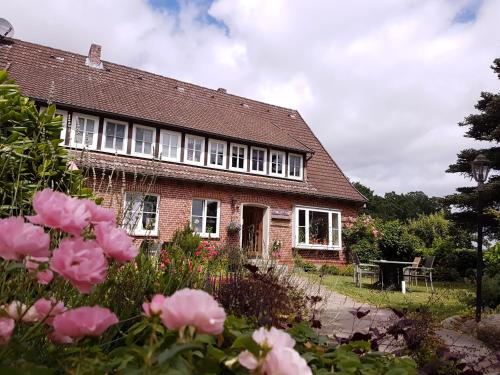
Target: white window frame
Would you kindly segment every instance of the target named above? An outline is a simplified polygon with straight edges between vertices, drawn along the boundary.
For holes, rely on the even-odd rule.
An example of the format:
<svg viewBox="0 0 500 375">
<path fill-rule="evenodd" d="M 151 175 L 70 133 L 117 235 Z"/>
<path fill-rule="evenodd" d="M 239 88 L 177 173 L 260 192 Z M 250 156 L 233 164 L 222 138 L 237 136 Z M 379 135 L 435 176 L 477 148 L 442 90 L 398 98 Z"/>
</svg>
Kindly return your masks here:
<svg viewBox="0 0 500 375">
<path fill-rule="evenodd" d="M 293 239 L 294 247 L 300 249 L 338 250 L 342 250 L 342 233 L 341 214 L 341 210 L 336 209 L 301 206 L 294 206 L 293 229 Z M 309 211 L 314 211 L 328 213 L 328 245 L 309 244 Z M 299 210 L 305 210 L 305 243 L 299 243 Z M 337 228 L 339 239 L 339 243 L 336 245 L 332 243 L 333 239 L 333 229 L 332 225 L 333 221 L 333 215 L 337 215 L 338 219 Z"/>
<path fill-rule="evenodd" d="M 58 110 L 56 107 L 55 115 L 63 116 L 62 117 L 62 128 L 60 136 L 62 140 L 60 143 L 60 145 L 64 146 L 65 144 L 66 135 L 67 127 L 68 111 L 64 110 Z M 48 107 L 42 106 L 44 107 L 40 107 L 40 113 L 43 111 L 47 110 Z"/>
<path fill-rule="evenodd" d="M 185 134 L 184 149 L 184 163 L 194 165 L 200 166 L 204 166 L 205 156 L 205 138 L 201 136 L 197 136 L 189 134 Z M 188 151 L 187 145 L 190 138 L 194 139 L 195 140 L 201 140 L 201 152 L 200 161 L 191 160 L 193 161 L 191 161 L 187 159 Z M 194 153 L 193 156 L 194 158 Z"/>
<path fill-rule="evenodd" d="M 268 164 L 269 163 L 268 169 L 269 167 L 269 175 L 277 177 L 285 177 L 286 170 L 287 166 L 286 161 L 287 161 L 286 154 L 285 152 L 276 150 L 271 150 L 270 152 Z M 273 155 L 281 155 L 282 157 L 282 173 L 273 173 L 272 170 L 272 159 Z"/>
<path fill-rule="evenodd" d="M 267 175 L 267 165 L 268 164 L 267 159 L 267 149 L 265 148 L 253 146 L 250 149 L 250 155 L 249 159 L 250 165 L 250 171 L 255 174 Z M 264 151 L 264 156 L 263 165 L 264 169 L 263 171 L 255 170 L 253 168 L 253 160 L 252 155 L 254 150 Z"/>
<path fill-rule="evenodd" d="M 228 142 L 215 139 L 209 139 L 208 143 L 207 164 L 209 166 L 212 168 L 222 169 L 226 169 L 227 161 L 227 154 L 228 150 L 227 147 L 227 143 Z M 222 165 L 214 164 L 211 163 L 211 149 L 214 144 L 223 144 L 224 146 L 223 158 Z"/>
<path fill-rule="evenodd" d="M 160 131 L 160 135 L 159 154 L 162 160 L 163 160 L 175 162 L 180 162 L 181 149 L 182 139 L 182 133 L 163 129 L 161 129 Z M 174 157 L 170 157 L 170 155 L 166 156 L 163 153 L 163 140 L 165 135 L 176 136 L 178 137 L 177 146 L 177 155 Z"/>
<path fill-rule="evenodd" d="M 288 154 L 287 173 L 288 178 L 298 180 L 303 180 L 304 171 L 304 164 L 303 155 L 300 154 L 290 153 Z M 292 176 L 290 173 L 290 169 L 291 165 L 290 160 L 292 156 L 296 156 L 300 158 L 300 176 Z"/>
<path fill-rule="evenodd" d="M 249 169 L 247 169 L 248 163 L 248 148 L 246 145 L 235 143 L 231 143 L 230 145 L 229 158 L 229 169 L 234 171 L 245 172 Z M 233 167 L 232 164 L 232 151 L 233 147 L 244 148 L 244 157 L 243 168 Z"/>
<path fill-rule="evenodd" d="M 72 147 L 92 150 L 96 150 L 98 146 L 99 124 L 99 117 L 80 113 L 72 113 L 72 119 L 69 145 Z M 85 146 L 82 144 L 75 144 L 76 132 L 79 117 L 82 118 L 93 120 L 95 125 L 93 141 L 91 145 Z"/>
<path fill-rule="evenodd" d="M 107 152 L 112 153 L 123 154 L 127 154 L 128 144 L 128 123 L 123 121 L 119 121 L 112 119 L 105 118 L 104 120 L 102 137 L 101 142 L 101 150 Z M 123 143 L 124 141 L 124 149 L 122 150 L 117 150 L 113 148 L 107 148 L 106 145 L 106 130 L 109 122 L 119 125 L 123 125 L 125 126 Z"/>
<path fill-rule="evenodd" d="M 127 207 L 127 195 L 131 194 L 144 197 L 142 199 L 146 196 L 152 196 L 156 197 L 157 201 L 156 206 L 156 213 L 155 228 L 154 230 L 150 230 L 142 228 L 142 218 L 131 231 L 130 228 L 126 228 L 129 234 L 133 236 L 158 236 L 159 224 L 160 197 L 160 195 L 152 193 L 148 193 L 129 191 L 124 194 L 124 218 L 126 215 L 126 210 L 130 208 Z M 140 215 L 142 216 L 143 212 L 143 206 L 142 205 Z M 137 228 L 140 224 L 141 228 Z M 127 223 L 124 223 L 125 226 Z"/>
<path fill-rule="evenodd" d="M 220 220 L 221 202 L 216 199 L 196 198 L 192 198 L 191 202 L 190 219 L 190 224 L 192 228 L 193 205 L 193 200 L 199 200 L 204 202 L 202 217 L 202 233 L 196 232 L 200 237 L 205 238 L 219 238 L 220 228 Z M 209 202 L 217 202 L 217 227 L 215 232 L 209 233 L 206 232 L 206 219 L 207 203 Z"/>
<path fill-rule="evenodd" d="M 157 145 L 156 144 L 156 128 L 137 124 L 133 124 L 133 132 L 131 146 L 131 155 L 148 158 L 153 158 L 154 156 L 155 150 Z M 136 133 L 138 128 L 142 128 L 147 130 L 151 130 L 153 131 L 152 142 L 151 153 L 149 154 L 135 151 L 135 147 Z"/>
</svg>

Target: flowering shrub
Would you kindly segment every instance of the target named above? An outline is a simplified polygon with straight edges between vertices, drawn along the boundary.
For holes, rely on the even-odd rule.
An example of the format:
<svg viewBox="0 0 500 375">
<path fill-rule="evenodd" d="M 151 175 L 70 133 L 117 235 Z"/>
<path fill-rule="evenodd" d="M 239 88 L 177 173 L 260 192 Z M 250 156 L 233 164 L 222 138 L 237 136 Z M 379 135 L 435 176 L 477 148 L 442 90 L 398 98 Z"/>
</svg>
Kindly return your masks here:
<svg viewBox="0 0 500 375">
<path fill-rule="evenodd" d="M 342 233 L 343 237 L 343 242 L 348 252 L 356 252 L 362 262 L 380 258 L 380 252 L 378 248 L 378 241 L 380 238 L 380 232 L 376 225 L 375 220 L 368 215 L 362 215 L 355 218 L 353 217 L 347 217 L 344 221 L 344 228 Z"/>
</svg>

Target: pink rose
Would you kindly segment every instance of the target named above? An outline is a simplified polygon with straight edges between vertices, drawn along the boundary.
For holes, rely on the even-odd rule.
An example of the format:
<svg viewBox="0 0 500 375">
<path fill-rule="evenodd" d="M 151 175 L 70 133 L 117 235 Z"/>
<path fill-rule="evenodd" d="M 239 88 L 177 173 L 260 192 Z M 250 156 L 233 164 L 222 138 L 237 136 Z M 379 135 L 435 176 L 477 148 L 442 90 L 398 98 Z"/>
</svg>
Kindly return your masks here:
<svg viewBox="0 0 500 375">
<path fill-rule="evenodd" d="M 37 272 L 36 275 L 37 280 L 39 284 L 46 285 L 48 285 L 52 280 L 54 276 L 52 271 L 49 269 L 45 269 L 45 270 Z"/>
<path fill-rule="evenodd" d="M 28 220 L 35 224 L 43 225 L 47 227 L 60 229 L 74 235 L 79 235 L 82 230 L 89 224 L 91 217 L 91 213 L 87 206 L 87 200 L 82 200 L 70 197 L 62 193 L 47 188 L 34 194 L 33 207 L 37 215 L 28 217 Z"/>
<path fill-rule="evenodd" d="M 113 224 L 109 223 L 101 223 L 95 226 L 95 233 L 96 239 L 106 255 L 120 262 L 130 261 L 138 255 L 139 251 L 137 247 L 133 245 L 133 239 L 127 234 L 125 230 L 118 228 Z"/>
<path fill-rule="evenodd" d="M 55 331 L 53 331 L 48 334 L 48 336 L 49 340 L 54 343 L 61 344 L 70 344 L 74 342 L 74 341 L 71 337 L 62 335 Z"/>
<path fill-rule="evenodd" d="M 85 200 L 85 205 L 86 203 L 87 208 L 91 214 L 90 222 L 94 224 L 105 223 L 116 224 L 116 218 L 115 211 L 110 208 L 105 208 L 101 206 L 90 200 Z"/>
<path fill-rule="evenodd" d="M 64 238 L 60 243 L 58 248 L 53 252 L 53 256 L 50 262 L 50 268 L 67 280 L 82 293 L 89 293 L 93 285 L 102 283 L 106 278 L 108 264 L 102 250 L 94 240 L 86 241 L 80 238 Z"/>
<path fill-rule="evenodd" d="M 260 365 L 259 361 L 257 359 L 252 353 L 247 350 L 246 350 L 242 352 L 241 352 L 238 357 L 238 362 L 244 367 L 249 370 L 253 370 L 257 369 Z"/>
<path fill-rule="evenodd" d="M 165 305 L 166 297 L 160 294 L 157 294 L 152 298 L 150 303 L 146 302 L 145 301 L 142 305 L 143 309 L 146 316 L 150 317 L 154 315 L 160 315 L 163 311 Z"/>
<path fill-rule="evenodd" d="M 49 299 L 41 298 L 35 302 L 33 306 L 38 316 L 38 321 L 43 321 L 49 325 L 52 325 L 54 317 L 66 311 L 66 309 L 63 302 L 57 301 L 53 298 Z"/>
<path fill-rule="evenodd" d="M 161 316 L 162 321 L 167 328 L 174 330 L 178 330 L 189 325 L 195 327 L 198 333 L 216 335 L 223 332 L 226 315 L 224 309 L 220 307 L 213 297 L 209 294 L 203 291 L 185 288 L 174 293 L 171 297 L 167 297 Z"/>
<path fill-rule="evenodd" d="M 4 345 L 8 343 L 10 341 L 15 325 L 15 324 L 14 320 L 10 318 L 0 317 L 0 345 Z"/>
<path fill-rule="evenodd" d="M 252 337 L 254 341 L 258 344 L 263 347 L 273 348 L 278 347 L 284 347 L 293 348 L 295 345 L 295 341 L 287 332 L 271 327 L 269 330 L 263 327 L 261 327 L 253 332 Z"/>
<path fill-rule="evenodd" d="M 111 326 L 119 322 L 117 316 L 108 309 L 97 306 L 93 307 L 81 307 L 65 311 L 54 318 L 53 323 L 55 337 L 61 339 L 66 338 L 77 339 L 86 336 L 99 336 Z"/>
<path fill-rule="evenodd" d="M 304 358 L 302 358 L 298 352 L 291 348 L 287 347 L 278 347 L 272 349 L 266 356 L 262 368 L 264 373 L 270 375 L 278 374 L 295 375 L 312 375 L 312 372 Z"/>
<path fill-rule="evenodd" d="M 20 260 L 28 255 L 40 257 L 49 256 L 50 254 L 49 250 L 50 238 L 48 234 L 44 232 L 43 228 L 29 223 L 25 223 L 23 217 L 10 217 L 5 219 L 0 219 L 0 257 L 9 260 Z"/>
</svg>

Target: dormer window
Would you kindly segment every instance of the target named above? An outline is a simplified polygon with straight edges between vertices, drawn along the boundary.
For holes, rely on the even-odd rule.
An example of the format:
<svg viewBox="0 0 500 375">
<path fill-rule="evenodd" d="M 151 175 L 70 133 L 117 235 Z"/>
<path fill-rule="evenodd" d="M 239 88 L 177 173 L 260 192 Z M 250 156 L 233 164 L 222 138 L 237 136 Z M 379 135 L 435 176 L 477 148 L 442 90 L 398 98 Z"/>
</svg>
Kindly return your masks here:
<svg viewBox="0 0 500 375">
<path fill-rule="evenodd" d="M 270 155 L 270 174 L 274 176 L 283 177 L 285 176 L 285 153 L 281 151 L 279 151 L 271 150 Z"/>
<path fill-rule="evenodd" d="M 210 139 L 209 142 L 209 156 L 208 165 L 215 168 L 226 168 L 226 142 Z"/>
<path fill-rule="evenodd" d="M 300 180 L 303 178 L 303 158 L 301 155 L 295 154 L 289 154 L 288 163 L 288 174 L 291 179 L 295 179 Z"/>
<path fill-rule="evenodd" d="M 156 129 L 135 124 L 133 130 L 133 146 L 132 150 L 134 155 L 146 157 L 153 157 L 154 151 L 154 146 L 156 135 Z"/>
<path fill-rule="evenodd" d="M 118 121 L 105 120 L 104 129 L 104 133 L 105 135 L 102 148 L 105 151 L 120 153 L 126 153 L 127 149 L 127 131 L 128 127 L 127 123 L 118 122 Z"/>
<path fill-rule="evenodd" d="M 73 124 L 70 145 L 76 147 L 81 148 L 96 149 L 98 136 L 97 137 L 98 129 L 99 119 L 94 116 L 79 114 L 75 113 L 73 119 Z"/>
<path fill-rule="evenodd" d="M 230 169 L 237 171 L 247 171 L 247 146 L 238 144 L 231 143 L 231 154 Z"/>
<path fill-rule="evenodd" d="M 185 142 L 185 154 L 184 158 L 185 162 L 189 164 L 200 165 L 204 164 L 205 139 L 202 137 L 191 135 L 186 135 Z"/>
<path fill-rule="evenodd" d="M 181 137 L 181 133 L 164 130 L 161 130 L 160 137 L 160 151 L 162 160 L 175 161 L 180 161 Z"/>
<path fill-rule="evenodd" d="M 251 171 L 254 173 L 262 174 L 266 174 L 266 167 L 265 169 L 266 162 L 267 150 L 263 148 L 253 147 L 251 149 Z"/>
</svg>

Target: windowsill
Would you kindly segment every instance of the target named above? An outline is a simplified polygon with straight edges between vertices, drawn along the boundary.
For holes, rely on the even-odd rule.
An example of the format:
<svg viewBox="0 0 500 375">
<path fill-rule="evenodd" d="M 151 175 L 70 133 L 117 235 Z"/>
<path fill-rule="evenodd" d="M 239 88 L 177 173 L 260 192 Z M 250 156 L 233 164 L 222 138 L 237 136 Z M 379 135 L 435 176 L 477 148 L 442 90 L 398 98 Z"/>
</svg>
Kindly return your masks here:
<svg viewBox="0 0 500 375">
<path fill-rule="evenodd" d="M 336 251 L 340 251 L 342 247 L 338 246 L 318 245 L 312 245 L 300 244 L 302 245 L 298 245 L 294 246 L 294 249 L 301 250 L 323 250 Z"/>
<path fill-rule="evenodd" d="M 150 231 L 135 231 L 131 233 L 128 233 L 132 236 L 137 237 L 157 237 L 159 236 L 157 231 L 152 232 Z"/>
<path fill-rule="evenodd" d="M 202 238 L 207 238 L 217 240 L 221 239 L 220 238 L 218 234 L 198 233 L 197 234 Z"/>
<path fill-rule="evenodd" d="M 127 151 L 125 150 L 119 151 L 121 150 L 117 150 L 105 148 L 101 148 L 101 150 L 100 151 L 112 154 L 125 155 L 127 155 Z"/>
</svg>

